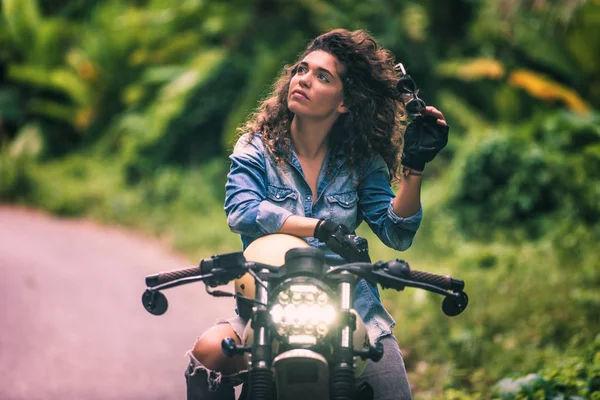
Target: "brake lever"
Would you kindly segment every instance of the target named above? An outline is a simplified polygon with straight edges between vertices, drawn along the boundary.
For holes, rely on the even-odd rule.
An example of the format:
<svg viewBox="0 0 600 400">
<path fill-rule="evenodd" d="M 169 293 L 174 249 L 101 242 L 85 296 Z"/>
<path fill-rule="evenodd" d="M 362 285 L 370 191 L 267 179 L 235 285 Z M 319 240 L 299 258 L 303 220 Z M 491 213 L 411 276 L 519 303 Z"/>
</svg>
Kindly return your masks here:
<svg viewBox="0 0 600 400">
<path fill-rule="evenodd" d="M 381 267 L 377 269 L 374 269 L 371 273 L 378 277 L 377 282 L 385 289 L 393 289 L 397 291 L 403 291 L 406 285 L 403 279 L 394 276 L 390 274 Z"/>
<path fill-rule="evenodd" d="M 217 297 L 235 297 L 235 294 L 220 290 L 211 290 L 209 285 L 206 285 L 205 288 L 206 292 L 212 296 Z"/>
<path fill-rule="evenodd" d="M 225 285 L 232 281 L 232 280 L 237 279 L 244 275 L 249 270 L 243 269 L 235 269 L 237 270 L 219 268 L 217 269 L 213 269 L 209 277 L 204 282 L 206 286 L 215 287 Z"/>
</svg>

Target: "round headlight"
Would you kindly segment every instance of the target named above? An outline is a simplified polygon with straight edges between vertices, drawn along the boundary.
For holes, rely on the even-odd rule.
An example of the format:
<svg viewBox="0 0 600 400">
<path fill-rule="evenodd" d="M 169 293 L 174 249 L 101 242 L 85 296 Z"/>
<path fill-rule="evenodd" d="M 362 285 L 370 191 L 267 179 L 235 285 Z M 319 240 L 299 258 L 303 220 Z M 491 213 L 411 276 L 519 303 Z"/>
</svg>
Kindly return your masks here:
<svg viewBox="0 0 600 400">
<path fill-rule="evenodd" d="M 331 298 L 322 285 L 307 281 L 290 280 L 276 288 L 270 311 L 271 318 L 279 336 L 290 343 L 310 345 L 315 344 L 326 336 L 335 322 L 337 314 Z"/>
</svg>

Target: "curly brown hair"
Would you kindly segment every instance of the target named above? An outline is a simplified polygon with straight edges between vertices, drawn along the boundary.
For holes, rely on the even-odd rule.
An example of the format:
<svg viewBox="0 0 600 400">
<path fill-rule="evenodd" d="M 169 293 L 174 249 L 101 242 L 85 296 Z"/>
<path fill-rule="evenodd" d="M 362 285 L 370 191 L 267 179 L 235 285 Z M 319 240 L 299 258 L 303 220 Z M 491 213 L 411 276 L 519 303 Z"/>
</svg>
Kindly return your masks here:
<svg viewBox="0 0 600 400">
<path fill-rule="evenodd" d="M 403 140 L 403 128 L 404 111 L 403 104 L 398 100 L 396 85 L 399 78 L 398 73 L 394 68 L 394 57 L 391 52 L 379 46 L 371 35 L 363 30 L 350 31 L 343 29 L 336 29 L 315 38 L 300 56 L 294 65 L 286 65 L 275 82 L 271 92 L 239 130 L 240 134 L 249 133 L 251 137 L 258 132 L 262 132 L 262 139 L 266 148 L 279 163 L 288 159 L 291 147 L 290 128 L 294 114 L 288 109 L 287 99 L 290 82 L 301 60 L 311 52 L 321 50 L 333 55 L 341 65 L 340 77 L 343 84 L 344 105 L 350 110 L 337 119 L 328 136 L 328 146 L 333 151 L 342 150 L 350 168 L 360 168 L 370 157 L 379 154 L 387 164 L 392 180 L 397 179 Z"/>
</svg>

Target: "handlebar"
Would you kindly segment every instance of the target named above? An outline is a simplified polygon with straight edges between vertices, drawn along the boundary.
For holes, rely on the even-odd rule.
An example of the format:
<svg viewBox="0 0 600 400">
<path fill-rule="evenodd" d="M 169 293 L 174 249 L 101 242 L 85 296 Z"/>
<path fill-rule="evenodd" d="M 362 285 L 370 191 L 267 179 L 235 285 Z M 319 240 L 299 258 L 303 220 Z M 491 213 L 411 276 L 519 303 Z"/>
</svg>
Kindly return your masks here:
<svg viewBox="0 0 600 400">
<path fill-rule="evenodd" d="M 446 291 L 461 292 L 464 288 L 464 281 L 441 275 L 410 269 L 409 264 L 402 260 L 393 260 L 386 262 L 380 261 L 374 264 L 363 262 L 345 264 L 330 268 L 327 272 L 329 275 L 341 270 L 346 270 L 371 281 L 375 281 L 383 286 L 401 290 L 406 286 L 412 286 L 447 295 Z M 201 260 L 198 266 L 151 275 L 146 277 L 146 286 L 154 290 L 159 290 L 197 281 L 203 281 L 208 285 L 212 287 L 225 284 L 242 275 L 249 270 L 257 267 L 261 269 L 266 267 L 274 271 L 278 269 L 277 267 L 253 262 L 246 262 L 242 252 L 211 256 L 213 257 Z"/>
<path fill-rule="evenodd" d="M 418 288 L 445 296 L 442 306 L 443 313 L 451 317 L 459 314 L 467 307 L 468 297 L 464 291 L 464 281 L 445 276 L 417 270 L 411 270 L 409 264 L 399 259 L 386 262 L 380 261 L 376 263 L 365 262 L 351 263 L 330 267 L 324 274 L 331 276 L 342 271 L 347 271 L 374 284 L 380 283 L 383 288 L 392 288 L 396 290 L 403 290 L 406 286 Z M 198 266 L 168 272 L 164 272 L 146 277 L 146 284 L 148 288 L 143 296 L 144 307 L 151 313 L 158 315 L 166 311 L 166 300 L 160 290 L 198 281 L 203 281 L 208 288 L 226 284 L 232 280 L 240 277 L 245 273 L 267 269 L 271 273 L 276 275 L 280 271 L 279 267 L 253 262 L 247 262 L 242 252 L 215 255 L 208 259 L 202 259 Z M 237 295 L 219 291 L 209 291 L 209 294 L 216 296 L 231 296 L 236 297 Z"/>
</svg>

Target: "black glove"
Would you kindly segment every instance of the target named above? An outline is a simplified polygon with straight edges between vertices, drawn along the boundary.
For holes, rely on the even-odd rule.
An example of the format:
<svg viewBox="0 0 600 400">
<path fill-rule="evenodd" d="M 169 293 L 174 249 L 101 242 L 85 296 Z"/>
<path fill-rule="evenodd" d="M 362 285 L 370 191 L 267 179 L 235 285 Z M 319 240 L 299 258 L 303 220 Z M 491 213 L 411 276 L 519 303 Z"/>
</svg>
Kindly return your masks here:
<svg viewBox="0 0 600 400">
<path fill-rule="evenodd" d="M 410 169 L 418 171 L 423 171 L 426 163 L 432 161 L 435 157 L 447 144 L 448 138 L 449 127 L 437 124 L 437 117 L 432 116 L 416 117 L 407 127 L 404 137 L 404 145 L 401 164 Z"/>
<path fill-rule="evenodd" d="M 366 240 L 351 233 L 345 225 L 336 223 L 332 221 L 321 219 L 315 228 L 314 237 L 325 243 L 327 247 L 342 257 L 348 262 L 370 262 L 368 251 L 368 244 Z"/>
</svg>

